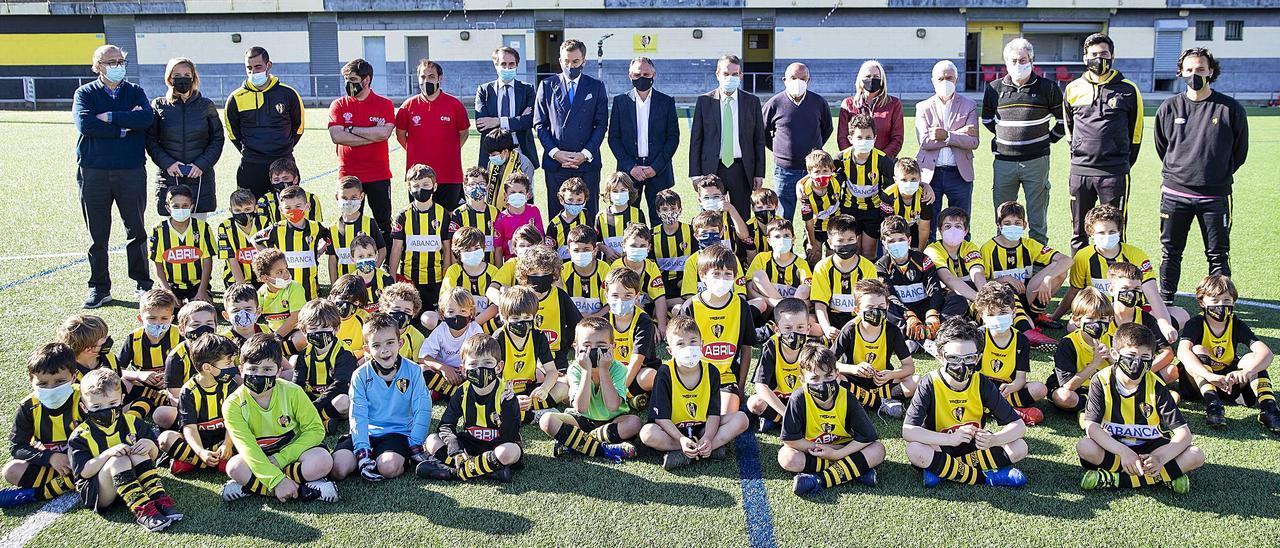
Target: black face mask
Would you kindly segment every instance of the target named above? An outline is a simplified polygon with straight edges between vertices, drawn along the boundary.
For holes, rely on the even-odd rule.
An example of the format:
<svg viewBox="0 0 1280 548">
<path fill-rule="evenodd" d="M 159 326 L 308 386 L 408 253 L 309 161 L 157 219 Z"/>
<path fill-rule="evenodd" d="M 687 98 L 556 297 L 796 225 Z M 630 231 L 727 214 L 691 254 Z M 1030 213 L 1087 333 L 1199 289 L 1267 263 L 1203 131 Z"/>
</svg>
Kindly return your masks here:
<svg viewBox="0 0 1280 548">
<path fill-rule="evenodd" d="M 108 427 L 117 421 L 123 406 L 118 405 L 110 407 L 87 412 L 88 418 L 97 425 L 101 427 Z"/>
<path fill-rule="evenodd" d="M 551 290 L 554 279 L 553 275 L 531 275 L 527 277 L 530 286 L 538 293 L 546 293 Z"/>
<path fill-rule="evenodd" d="M 254 393 L 261 394 L 273 388 L 276 382 L 276 375 L 244 375 L 243 379 L 245 387 Z"/>
<path fill-rule="evenodd" d="M 885 309 L 873 308 L 865 311 L 861 314 L 863 321 L 864 321 L 873 326 L 880 326 L 884 324 L 887 315 Z"/>
<path fill-rule="evenodd" d="M 420 91 L 423 96 L 429 96 L 435 94 L 438 88 L 438 84 L 433 82 L 420 82 Z"/>
<path fill-rule="evenodd" d="M 247 226 L 251 224 L 254 215 L 251 213 L 233 213 L 232 217 L 235 223 L 243 226 Z"/>
<path fill-rule="evenodd" d="M 1233 312 L 1234 307 L 1231 305 L 1214 305 L 1204 307 L 1205 316 L 1214 321 L 1223 322 L 1229 318 Z"/>
<path fill-rule="evenodd" d="M 346 91 L 347 95 L 351 97 L 355 97 L 361 93 L 366 87 L 360 82 L 346 82 Z"/>
<path fill-rule="evenodd" d="M 420 188 L 415 190 L 411 191 L 410 195 L 415 201 L 422 202 L 427 202 L 431 200 L 435 189 L 431 188 Z"/>
<path fill-rule="evenodd" d="M 467 370 L 465 374 L 466 381 L 474 387 L 481 388 L 489 386 L 496 378 L 496 372 L 493 368 L 483 367 L 478 367 Z"/>
<path fill-rule="evenodd" d="M 216 332 L 213 326 L 203 325 L 202 326 L 196 327 L 185 333 L 185 338 L 189 341 L 193 342 L 203 335 Z"/>
<path fill-rule="evenodd" d="M 402 311 L 393 311 L 388 314 L 396 320 L 399 328 L 402 331 L 409 327 L 411 320 L 411 318 L 409 314 Z"/>
<path fill-rule="evenodd" d="M 976 365 L 971 367 L 962 362 L 946 362 L 944 365 L 944 370 L 947 375 L 957 382 L 963 383 L 968 381 L 972 375 L 976 370 Z"/>
<path fill-rule="evenodd" d="M 799 332 L 793 332 L 791 333 L 780 333 L 780 340 L 785 347 L 794 350 L 801 349 L 809 337 Z"/>
<path fill-rule="evenodd" d="M 311 332 L 306 334 L 306 339 L 311 346 L 318 348 L 326 348 L 337 339 L 333 332 L 325 331 L 321 331 L 319 332 Z"/>
<path fill-rule="evenodd" d="M 233 366 L 228 368 L 219 370 L 219 373 L 214 376 L 214 380 L 219 383 L 223 383 L 224 384 L 232 381 L 238 372 L 237 368 Z"/>
<path fill-rule="evenodd" d="M 639 77 L 631 80 L 633 86 L 637 91 L 644 92 L 650 90 L 654 83 L 654 78 L 650 77 Z"/>
<path fill-rule="evenodd" d="M 591 348 L 586 351 L 587 356 L 587 360 L 590 367 L 598 367 L 602 366 L 602 358 L 605 358 L 607 355 L 611 357 L 611 355 L 607 350 L 599 348 Z"/>
<path fill-rule="evenodd" d="M 864 78 L 861 82 L 865 91 L 869 93 L 876 93 L 883 89 L 883 80 L 880 78 Z"/>
<path fill-rule="evenodd" d="M 356 312 L 357 306 L 355 303 L 347 301 L 338 301 L 333 304 L 338 310 L 341 317 L 346 318 L 350 316 Z"/>
<path fill-rule="evenodd" d="M 720 243 L 722 239 L 721 235 L 717 234 L 706 234 L 698 237 L 698 244 L 700 249 L 704 249 Z"/>
<path fill-rule="evenodd" d="M 400 364 L 401 358 L 398 354 L 393 357 L 392 365 L 388 366 L 384 366 L 376 357 L 370 356 L 370 362 L 373 366 L 374 370 L 381 376 L 389 376 L 397 370 Z"/>
<path fill-rule="evenodd" d="M 114 343 L 114 341 L 112 337 L 108 335 L 100 348 L 99 352 L 99 356 L 105 357 L 111 353 Z"/>
<path fill-rule="evenodd" d="M 175 92 L 182 94 L 186 94 L 192 90 L 194 81 L 192 77 L 174 77 L 172 80 L 172 85 Z"/>
<path fill-rule="evenodd" d="M 833 250 L 839 258 L 846 260 L 851 258 L 857 254 L 857 244 L 842 244 L 833 248 Z"/>
<path fill-rule="evenodd" d="M 1094 58 L 1086 61 L 1086 65 L 1089 71 L 1099 76 L 1103 75 L 1110 70 L 1112 60 L 1103 58 Z"/>
<path fill-rule="evenodd" d="M 1191 75 L 1182 77 L 1188 88 L 1194 91 L 1198 91 L 1204 88 L 1208 83 L 1206 78 L 1198 74 L 1193 74 Z"/>
<path fill-rule="evenodd" d="M 293 183 L 285 182 L 278 183 L 272 182 L 271 186 L 274 192 L 278 193 L 280 192 L 292 184 Z"/>
<path fill-rule="evenodd" d="M 447 316 L 443 318 L 444 322 L 450 329 L 457 330 L 463 329 L 470 321 L 470 317 L 459 315 Z"/>
<path fill-rule="evenodd" d="M 1137 307 L 1140 303 L 1142 298 L 1142 294 L 1140 290 L 1133 289 L 1119 291 L 1116 300 L 1122 305 L 1130 308 Z"/>
<path fill-rule="evenodd" d="M 753 216 L 757 219 L 763 224 L 766 224 L 772 219 L 775 212 L 767 210 L 763 210 L 761 211 L 753 211 Z"/>
<path fill-rule="evenodd" d="M 1146 357 L 1141 358 L 1135 357 L 1118 356 L 1115 360 L 1115 364 L 1126 377 L 1133 380 L 1137 380 L 1145 371 L 1149 369 L 1153 362 L 1152 358 Z"/>
<path fill-rule="evenodd" d="M 570 80 L 577 79 L 581 75 L 582 71 L 582 67 L 580 66 L 578 67 L 571 67 L 566 70 L 565 73 Z"/>
<path fill-rule="evenodd" d="M 522 338 L 528 335 L 533 325 L 533 320 L 520 320 L 506 323 L 507 330 L 514 336 L 518 338 Z"/>
<path fill-rule="evenodd" d="M 826 401 L 833 395 L 838 385 L 835 379 L 816 383 L 806 383 L 806 391 L 815 399 L 821 401 Z"/>
<path fill-rule="evenodd" d="M 1082 329 L 1083 333 L 1097 340 L 1105 334 L 1109 326 L 1109 322 L 1103 321 L 1091 321 L 1083 324 Z"/>
</svg>

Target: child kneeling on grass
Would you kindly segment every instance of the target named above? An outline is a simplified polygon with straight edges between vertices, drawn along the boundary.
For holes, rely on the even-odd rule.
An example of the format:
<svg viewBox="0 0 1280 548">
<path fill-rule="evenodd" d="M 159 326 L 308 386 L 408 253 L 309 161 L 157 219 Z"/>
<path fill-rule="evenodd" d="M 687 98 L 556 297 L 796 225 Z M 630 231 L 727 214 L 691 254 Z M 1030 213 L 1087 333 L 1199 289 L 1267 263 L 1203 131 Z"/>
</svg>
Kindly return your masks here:
<svg viewBox="0 0 1280 548">
<path fill-rule="evenodd" d="M 568 407 L 564 413 L 554 412 L 543 415 L 539 422 L 540 429 L 556 440 L 553 455 L 559 458 L 574 452 L 588 456 L 601 456 L 617 464 L 636 455 L 636 447 L 625 441 L 636 437 L 643 423 L 638 416 L 628 414 L 631 410 L 627 400 L 627 366 L 614 359 L 614 331 L 608 319 L 600 317 L 587 317 L 575 327 L 575 358 L 567 372 Z"/>
</svg>

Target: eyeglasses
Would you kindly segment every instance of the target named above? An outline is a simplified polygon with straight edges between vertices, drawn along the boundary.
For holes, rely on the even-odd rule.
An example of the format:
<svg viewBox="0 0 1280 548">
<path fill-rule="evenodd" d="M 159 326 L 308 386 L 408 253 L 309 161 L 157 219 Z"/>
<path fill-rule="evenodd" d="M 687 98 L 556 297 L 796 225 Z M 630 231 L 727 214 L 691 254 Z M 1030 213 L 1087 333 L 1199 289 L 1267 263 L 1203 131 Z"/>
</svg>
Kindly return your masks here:
<svg viewBox="0 0 1280 548">
<path fill-rule="evenodd" d="M 103 66 L 113 68 L 120 67 L 124 67 L 128 65 L 128 61 L 124 59 L 119 59 L 113 60 L 102 61 Z"/>
<path fill-rule="evenodd" d="M 967 368 L 975 368 L 981 360 L 981 354 L 975 353 L 974 354 L 962 355 L 943 355 L 944 362 L 951 364 L 956 364 L 965 366 Z"/>
</svg>

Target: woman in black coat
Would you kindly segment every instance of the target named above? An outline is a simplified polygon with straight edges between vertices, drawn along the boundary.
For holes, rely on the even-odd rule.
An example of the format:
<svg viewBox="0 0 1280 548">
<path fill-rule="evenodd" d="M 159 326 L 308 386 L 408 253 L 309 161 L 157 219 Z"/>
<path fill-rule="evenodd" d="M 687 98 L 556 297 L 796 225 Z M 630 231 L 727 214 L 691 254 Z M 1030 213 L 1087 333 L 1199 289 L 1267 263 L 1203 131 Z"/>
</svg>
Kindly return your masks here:
<svg viewBox="0 0 1280 548">
<path fill-rule="evenodd" d="M 202 218 L 216 209 L 214 167 L 220 157 L 225 140 L 223 126 L 214 103 L 199 93 L 199 77 L 193 61 L 182 57 L 169 60 L 165 72 L 165 81 L 168 87 L 167 93 L 154 99 L 151 104 L 155 114 L 155 122 L 148 131 L 147 150 L 149 156 L 158 167 L 156 196 L 157 210 L 160 215 L 168 216 L 165 200 L 168 187 L 176 183 L 188 185 L 196 195 L 195 217 Z"/>
</svg>

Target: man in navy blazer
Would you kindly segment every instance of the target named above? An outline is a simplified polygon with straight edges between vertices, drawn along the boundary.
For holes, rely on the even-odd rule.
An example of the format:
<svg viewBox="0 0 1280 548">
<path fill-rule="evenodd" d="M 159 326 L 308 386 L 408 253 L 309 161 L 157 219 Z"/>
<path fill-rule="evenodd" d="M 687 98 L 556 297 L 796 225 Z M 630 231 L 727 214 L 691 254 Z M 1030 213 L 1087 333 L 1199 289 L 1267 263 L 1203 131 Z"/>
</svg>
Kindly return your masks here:
<svg viewBox="0 0 1280 548">
<path fill-rule="evenodd" d="M 519 50 L 506 46 L 495 49 L 492 59 L 499 78 L 483 84 L 477 88 L 474 106 L 476 127 L 481 136 L 477 165 L 488 168 L 490 139 L 486 137 L 487 133 L 499 127 L 511 132 L 521 153 L 531 161 L 536 169 L 539 160 L 534 143 L 533 129 L 533 111 L 535 96 L 533 87 L 529 84 L 516 79 L 520 60 Z"/>
<path fill-rule="evenodd" d="M 646 198 L 648 205 L 648 219 L 651 226 L 658 223 L 656 196 L 659 191 L 674 186 L 672 159 L 678 147 L 680 138 L 678 120 L 673 98 L 653 88 L 656 70 L 651 59 L 639 56 L 630 63 L 629 74 L 633 89 L 614 97 L 610 115 L 609 146 L 617 161 L 617 170 L 628 173 Z M 633 204 L 639 205 L 640 192 L 632 198 Z"/>
<path fill-rule="evenodd" d="M 539 83 L 534 116 L 534 126 L 544 152 L 541 164 L 545 172 L 549 217 L 558 214 L 563 207 L 554 196 L 562 182 L 573 177 L 581 177 L 589 192 L 586 208 L 588 219 L 594 219 L 598 209 L 601 162 L 600 147 L 604 140 L 608 121 L 608 100 L 606 88 L 602 82 L 582 73 L 585 60 L 585 45 L 579 40 L 567 40 L 560 45 L 559 59 L 563 72 L 555 77 L 548 77 Z"/>
</svg>

